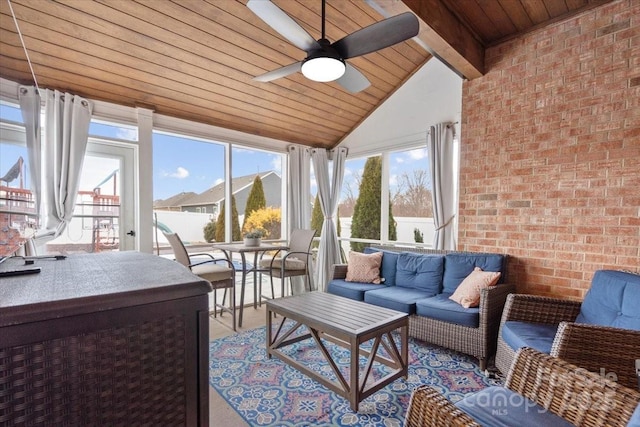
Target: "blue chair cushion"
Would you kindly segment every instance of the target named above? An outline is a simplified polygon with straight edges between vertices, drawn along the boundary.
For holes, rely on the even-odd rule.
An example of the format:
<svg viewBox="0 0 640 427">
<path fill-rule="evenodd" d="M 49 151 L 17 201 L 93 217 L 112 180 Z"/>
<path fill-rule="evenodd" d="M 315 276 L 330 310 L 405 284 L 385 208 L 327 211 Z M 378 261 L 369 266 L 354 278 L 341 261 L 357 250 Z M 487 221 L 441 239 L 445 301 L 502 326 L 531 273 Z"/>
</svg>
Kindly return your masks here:
<svg viewBox="0 0 640 427">
<path fill-rule="evenodd" d="M 639 427 L 640 425 L 640 405 L 639 403 L 632 415 L 627 426 L 630 427 Z"/>
<path fill-rule="evenodd" d="M 559 427 L 572 426 L 574 425 L 529 399 L 509 389 L 498 386 L 493 386 L 467 396 L 454 404 L 481 425 L 495 427 L 511 427 L 515 426 L 522 427 Z"/>
<path fill-rule="evenodd" d="M 348 282 L 343 279 L 334 279 L 328 284 L 327 292 L 336 295 L 360 301 L 364 301 L 364 295 L 367 290 L 380 289 L 386 287 L 385 285 L 377 284 L 354 282 Z"/>
<path fill-rule="evenodd" d="M 442 291 L 442 280 L 444 268 L 444 256 L 440 255 L 427 255 L 404 252 L 399 254 L 397 263 L 396 286 L 400 287 L 417 289 L 426 293 L 425 297 L 436 295 Z"/>
<path fill-rule="evenodd" d="M 591 286 L 582 302 L 580 312 L 576 319 L 576 323 L 581 323 L 636 330 L 640 330 L 640 286 L 640 275 L 620 271 L 606 270 L 599 270 L 594 273 Z"/>
<path fill-rule="evenodd" d="M 506 321 L 502 328 L 502 337 L 507 344 L 515 351 L 523 347 L 530 347 L 547 354 L 550 354 L 552 345 L 557 331 L 558 325 L 553 325 L 538 323 L 534 323 L 515 321 Z"/>
<path fill-rule="evenodd" d="M 395 286 L 397 260 L 400 253 L 371 247 L 366 247 L 364 250 L 364 254 L 369 254 L 377 252 L 382 252 L 383 256 L 381 265 L 380 270 L 380 277 L 384 279 L 384 284 L 388 286 Z"/>
<path fill-rule="evenodd" d="M 432 297 L 416 301 L 416 314 L 422 316 L 447 322 L 475 328 L 479 326 L 479 307 L 465 308 L 456 302 L 449 299 L 450 294 L 444 293 Z"/>
<path fill-rule="evenodd" d="M 416 301 L 430 296 L 429 292 L 422 291 L 418 289 L 408 288 L 397 286 L 387 287 L 381 289 L 371 290 L 366 292 L 364 296 L 364 301 L 371 304 L 407 313 L 411 315 L 415 313 L 416 307 Z"/>
<path fill-rule="evenodd" d="M 445 256 L 445 267 L 443 281 L 443 292 L 454 293 L 460 283 L 472 272 L 475 267 L 479 267 L 484 271 L 500 272 L 502 273 L 498 283 L 502 283 L 504 274 L 505 276 L 504 265 L 505 259 L 504 255 L 498 254 L 483 254 L 461 253 L 450 253 Z"/>
</svg>

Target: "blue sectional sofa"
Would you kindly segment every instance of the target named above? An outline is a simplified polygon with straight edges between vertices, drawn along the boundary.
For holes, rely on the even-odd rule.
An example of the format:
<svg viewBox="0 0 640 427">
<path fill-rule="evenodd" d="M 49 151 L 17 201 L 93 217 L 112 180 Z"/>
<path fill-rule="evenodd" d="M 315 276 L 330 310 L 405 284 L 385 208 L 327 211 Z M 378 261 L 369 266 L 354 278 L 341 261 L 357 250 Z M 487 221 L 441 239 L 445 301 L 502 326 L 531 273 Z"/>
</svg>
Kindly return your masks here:
<svg viewBox="0 0 640 427">
<path fill-rule="evenodd" d="M 598 270 L 593 275 L 591 286 L 582 302 L 524 294 L 509 295 L 501 321 L 496 358 L 496 367 L 504 373 L 508 372 L 519 348 L 529 347 L 562 359 L 586 369 L 610 377 L 626 387 L 639 388 L 640 384 L 635 369 L 636 360 L 640 360 L 640 275 L 628 272 L 609 270 Z"/>
<path fill-rule="evenodd" d="M 481 369 L 485 369 L 488 358 L 495 352 L 496 341 L 500 318 L 507 295 L 515 291 L 514 286 L 506 283 L 506 272 L 507 256 L 502 254 L 414 249 L 403 250 L 395 247 L 379 246 L 366 248 L 364 253 L 383 252 L 380 274 L 384 281 L 380 284 L 361 283 L 346 280 L 347 264 L 335 265 L 332 278 L 326 291 L 333 294 L 409 313 L 409 334 L 413 337 L 475 356 L 479 359 Z M 463 280 L 473 271 L 476 266 L 485 271 L 501 272 L 501 276 L 497 285 L 482 290 L 478 307 L 466 308 L 449 299 Z"/>
</svg>

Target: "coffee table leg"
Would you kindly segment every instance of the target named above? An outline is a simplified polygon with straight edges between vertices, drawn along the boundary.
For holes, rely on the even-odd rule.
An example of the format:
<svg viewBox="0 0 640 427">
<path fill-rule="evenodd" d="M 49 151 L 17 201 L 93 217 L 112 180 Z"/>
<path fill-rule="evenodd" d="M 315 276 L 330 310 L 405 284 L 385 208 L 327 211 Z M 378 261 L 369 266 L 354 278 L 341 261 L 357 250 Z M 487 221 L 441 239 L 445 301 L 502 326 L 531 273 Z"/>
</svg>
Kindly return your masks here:
<svg viewBox="0 0 640 427">
<path fill-rule="evenodd" d="M 349 396 L 350 406 L 353 411 L 357 413 L 360 399 L 359 370 L 359 359 L 360 343 L 353 338 L 350 343 L 351 350 L 350 361 L 350 373 Z"/>
<path fill-rule="evenodd" d="M 401 356 L 402 358 L 403 368 L 405 372 L 404 378 L 407 379 L 408 377 L 408 325 L 404 325 L 401 329 L 401 339 L 402 351 Z"/>
<path fill-rule="evenodd" d="M 272 355 L 271 354 L 272 332 L 272 319 L 271 312 L 268 305 L 267 304 L 266 313 L 266 345 L 267 359 L 271 359 Z"/>
</svg>

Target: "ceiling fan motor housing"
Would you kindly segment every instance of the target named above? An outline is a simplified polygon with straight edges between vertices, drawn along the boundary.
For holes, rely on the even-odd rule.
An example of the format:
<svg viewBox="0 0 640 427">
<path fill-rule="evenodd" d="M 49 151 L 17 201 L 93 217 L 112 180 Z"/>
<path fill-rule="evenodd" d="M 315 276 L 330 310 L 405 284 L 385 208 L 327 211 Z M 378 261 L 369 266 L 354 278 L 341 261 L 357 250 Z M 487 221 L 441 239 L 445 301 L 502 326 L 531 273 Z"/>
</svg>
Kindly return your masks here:
<svg viewBox="0 0 640 427">
<path fill-rule="evenodd" d="M 301 69 L 302 73 L 309 79 L 320 82 L 327 82 L 335 80 L 341 77 L 347 68 L 345 62 L 327 39 L 323 38 L 317 41 L 321 48 L 309 51 L 306 59 L 302 62 Z"/>
</svg>

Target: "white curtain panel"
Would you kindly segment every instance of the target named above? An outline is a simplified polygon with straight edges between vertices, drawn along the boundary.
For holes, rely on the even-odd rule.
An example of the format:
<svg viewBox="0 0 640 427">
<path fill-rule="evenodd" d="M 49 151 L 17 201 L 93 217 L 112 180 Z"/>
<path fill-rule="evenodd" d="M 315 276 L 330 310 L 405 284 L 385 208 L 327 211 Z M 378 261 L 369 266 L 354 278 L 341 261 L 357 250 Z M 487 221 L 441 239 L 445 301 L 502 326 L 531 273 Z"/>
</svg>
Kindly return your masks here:
<svg viewBox="0 0 640 427">
<path fill-rule="evenodd" d="M 35 126 L 39 127 L 40 115 L 39 104 L 31 92 L 35 88 L 28 88 L 23 97 L 21 88 L 21 107 L 26 126 L 30 128 L 27 132 L 27 139 L 29 160 L 32 171 L 32 181 L 36 181 L 35 176 L 39 173 L 41 178 L 37 179 L 40 188 L 35 190 L 35 196 L 38 201 L 40 218 L 40 230 L 36 235 L 37 239 L 51 239 L 60 235 L 72 218 L 80 182 L 80 175 L 87 145 L 92 106 L 88 100 L 70 94 L 46 89 L 42 91 L 45 103 L 44 118 L 45 138 L 33 137 L 29 134 L 39 135 L 39 131 L 35 130 Z"/>
<path fill-rule="evenodd" d="M 41 164 L 42 160 L 41 153 L 41 99 L 36 87 L 19 86 L 19 98 L 20 106 L 26 133 L 26 141 L 28 156 L 29 171 L 31 191 L 34 196 L 35 204 L 35 212 L 40 213 L 41 188 L 42 184 L 41 173 Z"/>
<path fill-rule="evenodd" d="M 288 210 L 289 236 L 294 228 L 303 229 L 308 229 L 311 219 L 311 205 L 309 193 L 311 176 L 310 165 L 310 149 L 306 147 L 296 145 L 292 145 L 288 147 L 288 161 L 289 179 L 288 186 L 289 190 L 288 195 Z M 293 292 L 297 294 L 304 292 L 304 278 L 300 277 L 291 277 Z M 316 289 L 313 280 L 313 262 L 310 266 L 311 270 L 311 289 Z"/>
<path fill-rule="evenodd" d="M 318 250 L 316 282 L 324 292 L 330 279 L 331 270 L 333 265 L 341 262 L 340 245 L 337 234 L 335 222 L 344 173 L 345 162 L 347 153 L 347 148 L 339 148 L 332 151 L 332 179 L 329 181 L 329 162 L 327 149 L 312 149 L 311 153 L 318 189 L 319 199 L 324 217 L 320 243 Z"/>
<path fill-rule="evenodd" d="M 427 147 L 432 184 L 432 196 L 435 231 L 433 249 L 455 250 L 457 245 L 454 230 L 455 207 L 454 168 L 454 148 L 453 144 L 454 128 L 453 123 L 441 123 L 430 127 L 427 138 Z"/>
</svg>

